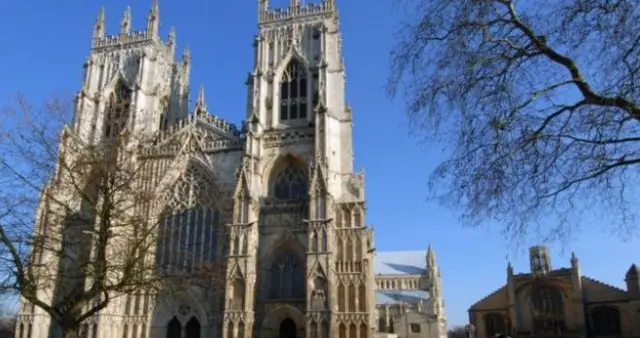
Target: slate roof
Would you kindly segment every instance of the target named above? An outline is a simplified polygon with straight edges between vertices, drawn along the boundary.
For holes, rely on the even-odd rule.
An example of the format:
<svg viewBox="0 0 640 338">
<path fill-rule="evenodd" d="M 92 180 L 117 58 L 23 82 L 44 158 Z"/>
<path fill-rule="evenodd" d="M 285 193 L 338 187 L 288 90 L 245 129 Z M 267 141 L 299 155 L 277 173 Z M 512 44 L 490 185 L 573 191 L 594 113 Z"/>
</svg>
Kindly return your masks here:
<svg viewBox="0 0 640 338">
<path fill-rule="evenodd" d="M 421 251 L 398 251 L 376 252 L 376 255 L 374 263 L 374 271 L 376 275 L 408 275 L 421 274 L 425 273 L 426 265 L 426 250 Z"/>
<path fill-rule="evenodd" d="M 426 260 L 427 250 L 421 251 L 388 251 L 376 252 L 374 264 L 374 271 L 376 276 L 391 275 L 419 275 L 425 273 L 426 267 Z M 375 295 L 376 301 L 376 305 L 409 303 L 410 304 L 417 304 L 421 300 L 429 300 L 429 293 L 424 290 L 403 290 L 399 289 L 393 290 L 386 289 L 384 290 L 376 290 Z"/>
<path fill-rule="evenodd" d="M 429 295 L 427 291 L 421 290 L 376 290 L 376 305 L 393 304 L 408 303 L 413 304 L 417 304 L 421 300 L 425 300 L 429 299 Z"/>
</svg>

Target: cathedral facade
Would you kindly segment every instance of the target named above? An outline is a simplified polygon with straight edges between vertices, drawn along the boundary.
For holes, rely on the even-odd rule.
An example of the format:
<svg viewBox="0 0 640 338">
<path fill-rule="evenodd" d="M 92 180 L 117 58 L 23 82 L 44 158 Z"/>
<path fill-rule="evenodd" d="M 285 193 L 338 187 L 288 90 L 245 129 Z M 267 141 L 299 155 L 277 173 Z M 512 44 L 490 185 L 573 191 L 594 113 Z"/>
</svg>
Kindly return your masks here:
<svg viewBox="0 0 640 338">
<path fill-rule="evenodd" d="M 385 336 L 444 338 L 447 329 L 439 272 L 433 251 L 375 253 L 373 229 L 366 225 L 364 173 L 353 171 L 352 110 L 345 102 L 345 72 L 342 54 L 342 41 L 335 0 L 306 4 L 293 0 L 287 9 L 270 9 L 267 0 L 258 0 L 258 32 L 254 40 L 255 63 L 248 77 L 246 122 L 241 128 L 209 113 L 202 87 L 191 113 L 188 106 L 191 57 L 189 50 L 176 58 L 176 35 L 172 29 L 167 39 L 159 38 L 159 6 L 154 1 L 144 31 L 132 31 L 131 13 L 126 10 L 117 35 L 106 35 L 104 11 L 100 13 L 94 26 L 91 52 L 85 64 L 84 82 L 77 97 L 73 133 L 87 144 L 96 143 L 127 128 L 135 133 L 156 135 L 154 146 L 140 159 L 147 162 L 156 185 L 174 191 L 165 203 L 171 211 L 159 230 L 173 235 L 167 241 L 179 241 L 197 234 L 204 240 L 197 256 L 190 256 L 189 266 L 208 261 L 224 261 L 226 279 L 223 286 L 213 293 L 195 287 L 189 292 L 173 295 L 173 299 L 147 311 L 134 294 L 111 301 L 108 308 L 83 323 L 86 338 L 195 338 L 214 337 L 245 338 L 254 337 L 361 338 Z M 17 338 L 41 338 L 51 334 L 50 321 L 39 309 L 24 303 L 18 316 Z M 187 260 L 160 242 L 155 259 L 164 266 Z"/>
</svg>

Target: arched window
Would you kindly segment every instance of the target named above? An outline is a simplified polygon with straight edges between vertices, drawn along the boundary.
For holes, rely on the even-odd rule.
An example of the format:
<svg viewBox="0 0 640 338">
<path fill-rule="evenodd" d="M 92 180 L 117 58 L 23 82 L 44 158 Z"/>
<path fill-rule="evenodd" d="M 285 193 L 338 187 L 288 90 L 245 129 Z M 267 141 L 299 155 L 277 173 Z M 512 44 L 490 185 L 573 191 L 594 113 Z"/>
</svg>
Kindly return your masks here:
<svg viewBox="0 0 640 338">
<path fill-rule="evenodd" d="M 500 314 L 496 313 L 491 313 L 484 316 L 485 327 L 486 333 L 486 337 L 493 337 L 499 334 L 506 334 L 504 317 Z"/>
<path fill-rule="evenodd" d="M 166 338 L 182 338 L 181 336 L 182 328 L 181 324 L 177 318 L 173 317 L 171 321 L 168 323 L 166 333 Z"/>
<path fill-rule="evenodd" d="M 271 266 L 270 273 L 270 299 L 303 299 L 305 294 L 305 289 L 306 285 L 305 280 L 304 267 L 294 253 L 288 251 L 281 254 L 274 262 Z"/>
<path fill-rule="evenodd" d="M 621 336 L 620 314 L 617 308 L 610 306 L 598 306 L 591 311 L 591 321 L 590 325 L 593 335 L 600 336 Z"/>
<path fill-rule="evenodd" d="M 296 59 L 292 59 L 283 73 L 280 85 L 280 120 L 283 121 L 306 118 L 308 101 L 307 92 L 307 78 L 306 69 L 302 63 Z"/>
<path fill-rule="evenodd" d="M 113 138 L 120 134 L 126 125 L 128 120 L 130 110 L 132 101 L 132 90 L 127 87 L 122 82 L 118 82 L 115 87 L 114 92 L 111 94 L 106 111 L 104 125 L 104 138 Z"/>
<path fill-rule="evenodd" d="M 301 165 L 291 160 L 288 160 L 285 167 L 280 170 L 274 178 L 273 195 L 278 199 L 283 200 L 306 199 L 308 196 L 307 177 L 306 172 Z"/>
<path fill-rule="evenodd" d="M 168 202 L 167 208 L 168 212 L 160 226 L 160 234 L 158 240 L 157 263 L 163 273 L 167 274 L 187 272 L 196 274 L 201 271 L 206 271 L 216 259 L 218 246 L 218 231 L 220 220 L 220 213 L 216 207 L 217 199 L 216 186 L 209 177 L 202 169 L 191 165 L 188 170 L 182 175 L 171 191 L 171 197 Z"/>
<path fill-rule="evenodd" d="M 534 327 L 536 335 L 543 334 L 560 334 L 565 331 L 566 327 L 562 294 L 558 288 L 543 284 L 533 284 L 531 291 L 531 309 L 533 313 L 534 321 Z"/>
<path fill-rule="evenodd" d="M 200 338 L 200 334 L 201 328 L 199 321 L 194 317 L 192 317 L 186 325 L 185 329 L 186 333 L 184 338 Z"/>
<path fill-rule="evenodd" d="M 306 171 L 303 166 L 292 159 L 286 159 L 285 166 L 279 171 L 276 174 L 273 178 L 273 189 L 272 193 L 274 197 L 280 200 L 295 200 L 308 198 L 308 179 Z"/>
</svg>

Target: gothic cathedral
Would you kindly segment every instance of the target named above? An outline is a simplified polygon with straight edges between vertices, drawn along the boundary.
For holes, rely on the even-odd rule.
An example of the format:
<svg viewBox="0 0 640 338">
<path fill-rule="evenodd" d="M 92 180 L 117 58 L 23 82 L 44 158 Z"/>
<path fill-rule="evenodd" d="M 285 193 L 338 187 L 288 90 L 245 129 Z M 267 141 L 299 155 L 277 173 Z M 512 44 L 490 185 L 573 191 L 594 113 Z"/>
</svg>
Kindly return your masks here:
<svg viewBox="0 0 640 338">
<path fill-rule="evenodd" d="M 209 113 L 201 87 L 191 114 L 188 105 L 191 54 L 188 49 L 177 59 L 175 30 L 171 30 L 166 41 L 158 37 L 159 7 L 154 0 L 144 31 L 131 31 L 131 13 L 125 12 L 118 35 L 105 35 L 104 11 L 99 14 L 94 27 L 92 49 L 86 63 L 83 87 L 78 96 L 73 132 L 87 143 L 98 142 L 126 128 L 136 133 L 157 135 L 155 144 L 145 155 L 158 186 L 170 186 L 173 192 L 166 202 L 171 211 L 159 230 L 172 234 L 165 244 L 159 243 L 156 260 L 166 267 L 188 259 L 171 250 L 169 242 L 184 241 L 193 233 L 203 239 L 198 255 L 190 256 L 189 266 L 208 261 L 223 260 L 226 278 L 216 294 L 194 287 L 191 292 L 173 295 L 173 299 L 144 314 L 142 306 L 130 306 L 129 299 L 110 303 L 109 308 L 86 320 L 84 337 L 101 338 L 198 338 L 213 337 L 236 338 L 367 338 L 387 336 L 445 338 L 446 323 L 439 271 L 433 251 L 375 252 L 373 229 L 366 225 L 364 173 L 353 171 L 352 111 L 345 101 L 345 70 L 342 54 L 342 41 L 335 0 L 304 4 L 297 0 L 290 0 L 289 8 L 271 9 L 267 0 L 258 0 L 258 32 L 254 40 L 255 64 L 248 77 L 246 122 L 239 128 Z M 34 308 L 22 305 L 16 338 L 43 338 L 49 334 L 49 320 Z"/>
</svg>

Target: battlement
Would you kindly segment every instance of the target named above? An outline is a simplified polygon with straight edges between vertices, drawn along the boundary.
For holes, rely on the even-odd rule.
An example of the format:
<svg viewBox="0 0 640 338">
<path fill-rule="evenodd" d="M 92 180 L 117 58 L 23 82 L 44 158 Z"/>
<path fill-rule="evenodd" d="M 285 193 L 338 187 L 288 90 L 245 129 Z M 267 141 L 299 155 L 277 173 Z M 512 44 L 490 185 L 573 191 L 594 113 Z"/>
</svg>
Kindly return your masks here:
<svg viewBox="0 0 640 338">
<path fill-rule="evenodd" d="M 265 8 L 259 15 L 259 22 L 262 24 L 277 21 L 321 14 L 332 13 L 335 9 L 335 0 L 324 0 L 319 3 L 298 4 L 285 8 L 269 9 Z"/>
<path fill-rule="evenodd" d="M 93 30 L 92 49 L 126 44 L 137 43 L 148 41 L 159 41 L 158 33 L 159 31 L 159 9 L 157 0 L 153 0 L 152 5 L 147 17 L 145 30 L 131 31 L 132 21 L 131 9 L 127 7 L 123 15 L 120 25 L 120 33 L 117 35 L 105 35 L 106 28 L 105 17 L 105 12 L 104 7 L 100 10 L 94 24 Z M 175 42 L 175 31 L 172 30 L 169 36 L 169 40 L 166 45 L 173 45 Z"/>
<path fill-rule="evenodd" d="M 145 30 L 138 31 L 134 31 L 124 35 L 115 35 L 117 34 L 110 35 L 100 38 L 95 38 L 92 44 L 92 48 L 100 48 L 125 44 L 142 42 L 154 40 L 155 35 Z"/>
</svg>

